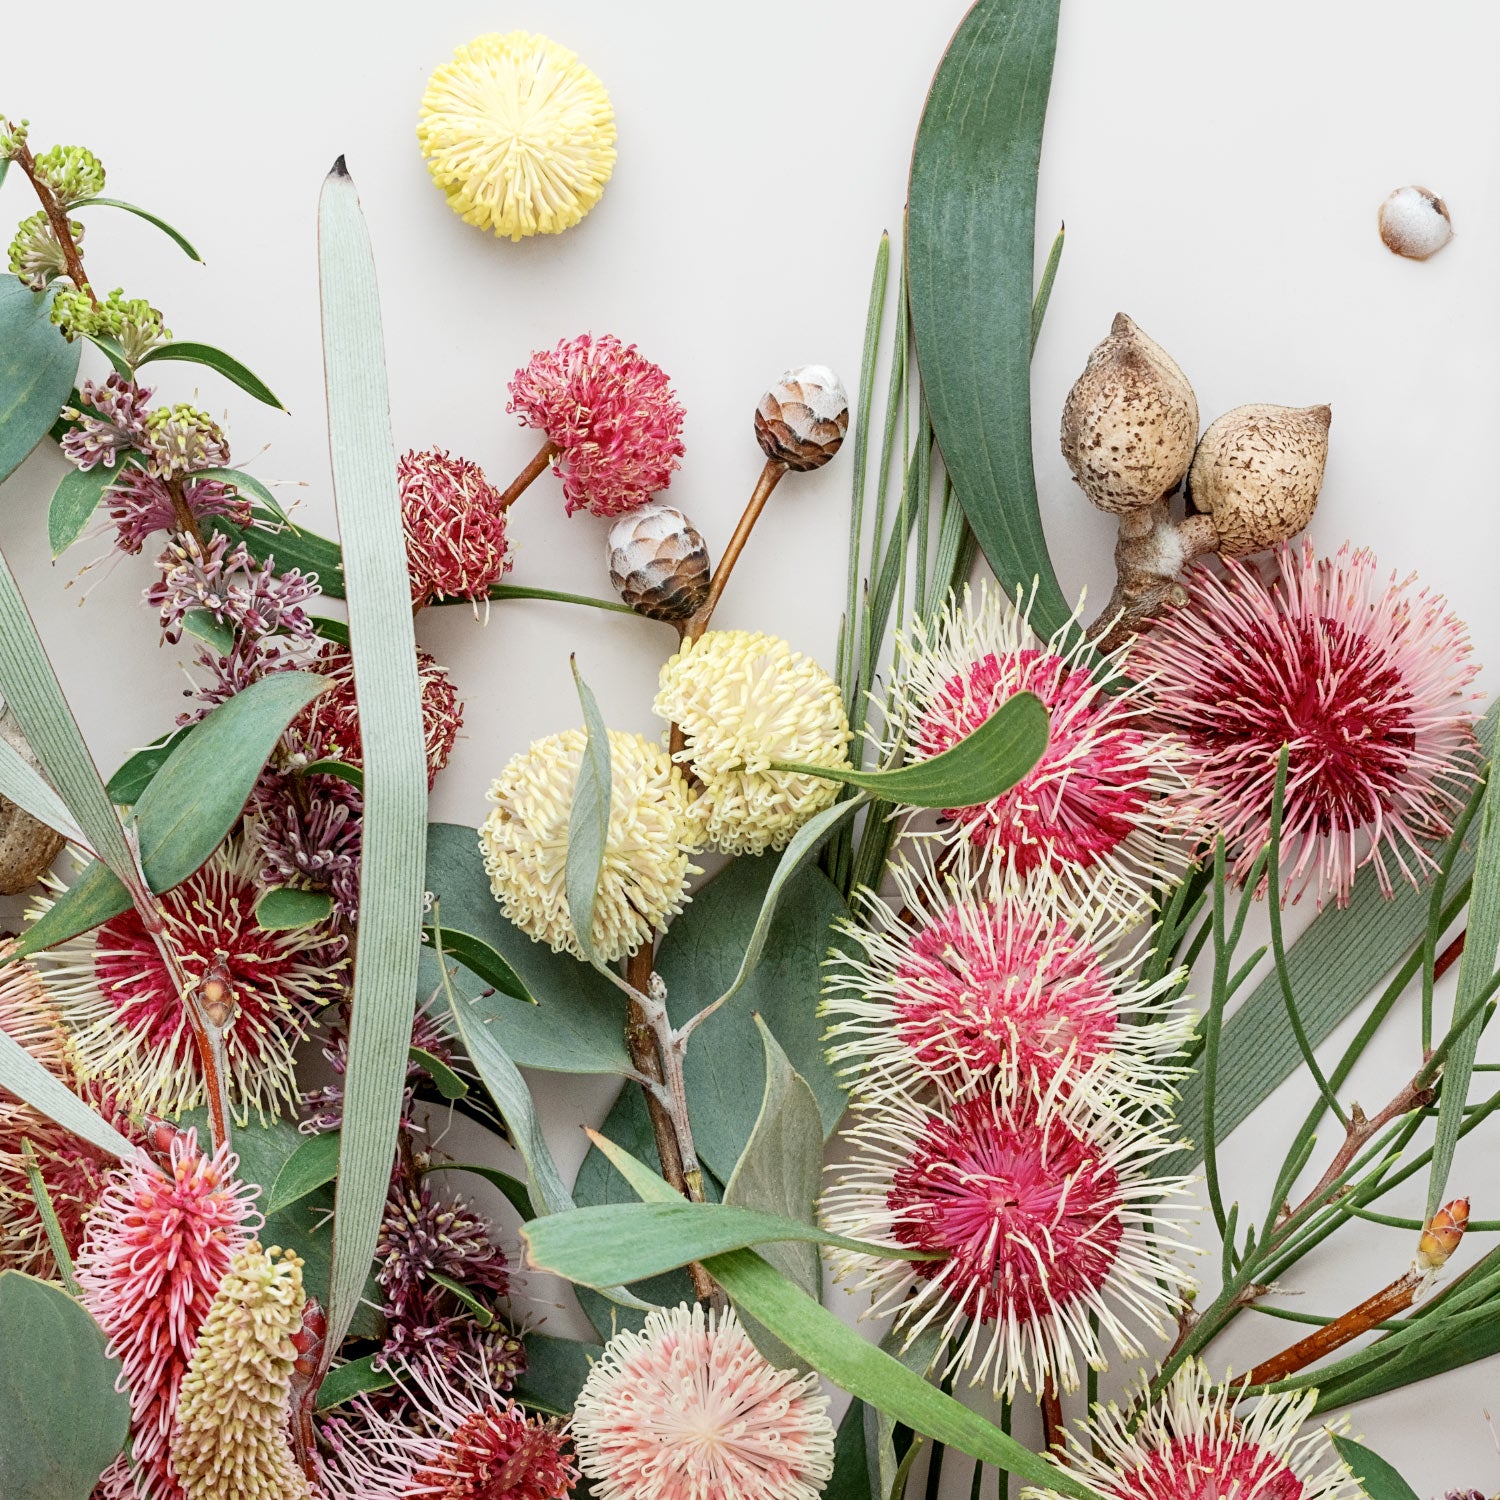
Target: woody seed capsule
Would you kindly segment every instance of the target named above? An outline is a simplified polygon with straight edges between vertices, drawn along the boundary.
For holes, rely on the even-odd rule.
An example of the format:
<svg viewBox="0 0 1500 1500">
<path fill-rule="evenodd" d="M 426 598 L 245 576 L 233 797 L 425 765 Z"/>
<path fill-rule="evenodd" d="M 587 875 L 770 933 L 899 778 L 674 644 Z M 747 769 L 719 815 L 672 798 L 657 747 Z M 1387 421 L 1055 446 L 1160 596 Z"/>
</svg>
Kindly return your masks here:
<svg viewBox="0 0 1500 1500">
<path fill-rule="evenodd" d="M 762 396 L 754 417 L 757 441 L 770 459 L 786 464 L 788 468 L 803 471 L 817 468 L 828 462 L 839 449 L 848 427 L 848 396 L 839 378 L 828 367 L 812 365 L 785 372 Z"/>
<path fill-rule="evenodd" d="M 6 798 L 0 795 L 0 894 L 13 895 L 24 891 L 37 882 L 61 851 L 65 841 L 62 836 Z M 40 771 L 40 766 L 11 715 L 0 699 L 0 737 L 21 753 L 34 768 Z"/>
<path fill-rule="evenodd" d="M 611 529 L 608 539 L 608 558 L 611 580 L 621 599 L 637 612 L 650 618 L 672 622 L 690 618 L 703 603 L 710 583 L 709 557 L 703 537 L 680 510 L 662 505 L 648 505 L 621 517 Z"/>
</svg>

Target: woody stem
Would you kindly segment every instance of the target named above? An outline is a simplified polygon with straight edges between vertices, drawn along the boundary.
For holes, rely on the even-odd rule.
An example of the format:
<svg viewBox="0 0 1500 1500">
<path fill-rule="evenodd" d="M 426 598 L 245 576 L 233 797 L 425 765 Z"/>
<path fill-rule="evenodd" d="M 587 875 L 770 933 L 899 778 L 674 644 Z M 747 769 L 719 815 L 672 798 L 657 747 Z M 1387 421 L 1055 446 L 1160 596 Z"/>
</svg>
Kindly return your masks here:
<svg viewBox="0 0 1500 1500">
<path fill-rule="evenodd" d="M 1394 1315 L 1410 1307 L 1422 1282 L 1422 1273 L 1414 1268 L 1404 1273 L 1386 1287 L 1336 1319 L 1253 1368 L 1246 1382 L 1253 1386 L 1272 1384 L 1282 1380 L 1320 1359 Z"/>
<path fill-rule="evenodd" d="M 34 157 L 28 146 L 21 144 L 12 158 L 32 185 L 62 251 L 69 276 L 76 286 L 87 295 L 94 306 L 98 307 L 98 300 L 88 280 L 66 213 L 50 187 L 37 176 Z"/>
<path fill-rule="evenodd" d="M 549 440 L 544 443 L 539 451 L 511 483 L 501 495 L 499 504 L 501 509 L 508 509 L 515 501 L 548 466 L 558 451 L 557 445 Z"/>
</svg>

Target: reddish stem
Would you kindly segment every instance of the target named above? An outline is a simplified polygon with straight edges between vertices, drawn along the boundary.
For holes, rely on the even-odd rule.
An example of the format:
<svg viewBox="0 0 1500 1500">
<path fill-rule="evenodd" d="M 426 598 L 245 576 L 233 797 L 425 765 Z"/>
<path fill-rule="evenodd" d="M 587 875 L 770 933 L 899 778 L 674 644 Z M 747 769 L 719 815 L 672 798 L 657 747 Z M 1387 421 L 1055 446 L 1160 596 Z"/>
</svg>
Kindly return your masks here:
<svg viewBox="0 0 1500 1500">
<path fill-rule="evenodd" d="M 1433 971 L 1434 979 L 1441 978 L 1446 972 L 1461 956 L 1464 950 L 1466 935 L 1466 930 L 1460 932 L 1442 953 L 1436 958 Z"/>
<path fill-rule="evenodd" d="M 549 440 L 544 443 L 539 451 L 501 495 L 500 503 L 501 509 L 508 509 L 514 502 L 548 466 L 558 451 L 557 445 Z"/>
<path fill-rule="evenodd" d="M 1341 1347 L 1412 1304 L 1423 1279 L 1419 1271 L 1411 1269 L 1374 1295 L 1329 1323 L 1253 1368 L 1248 1377 L 1248 1384 L 1255 1386 L 1271 1384 L 1284 1379 Z"/>
<path fill-rule="evenodd" d="M 1063 1446 L 1064 1421 L 1060 1397 L 1055 1382 L 1049 1372 L 1044 1382 L 1040 1397 L 1040 1406 L 1044 1435 L 1044 1450 L 1051 1451 L 1059 1449 Z"/>
<path fill-rule="evenodd" d="M 52 190 L 36 175 L 34 155 L 26 145 L 22 144 L 12 158 L 32 185 L 62 250 L 69 277 L 79 289 L 85 293 L 96 308 L 99 304 L 86 274 L 65 212 Z"/>
</svg>

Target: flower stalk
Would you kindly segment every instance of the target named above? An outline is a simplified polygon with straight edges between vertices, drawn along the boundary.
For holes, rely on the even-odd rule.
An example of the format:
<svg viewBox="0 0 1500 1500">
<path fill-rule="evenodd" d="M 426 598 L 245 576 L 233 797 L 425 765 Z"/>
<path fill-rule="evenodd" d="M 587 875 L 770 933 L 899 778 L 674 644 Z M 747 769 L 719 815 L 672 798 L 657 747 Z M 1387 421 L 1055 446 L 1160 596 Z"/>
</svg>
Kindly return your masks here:
<svg viewBox="0 0 1500 1500">
<path fill-rule="evenodd" d="M 16 147 L 11 157 L 33 187 L 63 254 L 69 277 L 78 289 L 88 297 L 93 306 L 98 307 L 98 299 L 85 272 L 81 256 L 72 234 L 67 215 L 53 190 L 37 173 L 34 155 L 23 139 Z M 6 131 L 15 132 L 14 124 L 6 120 Z"/>
<path fill-rule="evenodd" d="M 508 509 L 533 482 L 544 472 L 558 452 L 558 446 L 548 438 L 535 455 L 501 494 L 499 505 L 502 510 Z"/>
</svg>

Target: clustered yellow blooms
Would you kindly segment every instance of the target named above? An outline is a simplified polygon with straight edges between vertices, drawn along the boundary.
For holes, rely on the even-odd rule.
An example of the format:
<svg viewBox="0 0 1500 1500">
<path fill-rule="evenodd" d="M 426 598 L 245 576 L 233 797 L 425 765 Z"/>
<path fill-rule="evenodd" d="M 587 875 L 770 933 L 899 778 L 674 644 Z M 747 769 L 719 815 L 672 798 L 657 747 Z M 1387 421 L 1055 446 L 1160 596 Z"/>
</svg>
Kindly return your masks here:
<svg viewBox="0 0 1500 1500">
<path fill-rule="evenodd" d="M 233 1262 L 209 1310 L 181 1388 L 171 1454 L 171 1464 L 187 1500 L 220 1500 L 229 1494 L 247 1500 L 311 1500 L 308 1484 L 293 1456 L 289 1440 L 290 1383 L 297 1352 L 292 1339 L 300 1327 L 305 1300 L 301 1258 L 287 1250 L 250 1243 Z"/>
<path fill-rule="evenodd" d="M 546 38 L 518 31 L 483 35 L 457 49 L 452 60 L 432 74 L 421 104 L 418 138 L 433 179 L 466 222 L 516 241 L 529 235 L 558 233 L 577 223 L 597 202 L 614 169 L 616 131 L 610 98 L 599 79 L 570 50 Z"/>
</svg>

